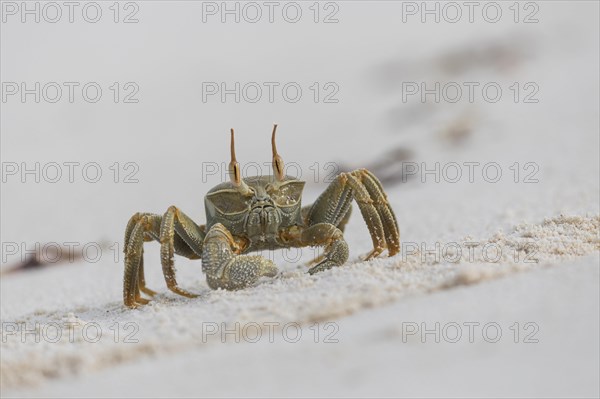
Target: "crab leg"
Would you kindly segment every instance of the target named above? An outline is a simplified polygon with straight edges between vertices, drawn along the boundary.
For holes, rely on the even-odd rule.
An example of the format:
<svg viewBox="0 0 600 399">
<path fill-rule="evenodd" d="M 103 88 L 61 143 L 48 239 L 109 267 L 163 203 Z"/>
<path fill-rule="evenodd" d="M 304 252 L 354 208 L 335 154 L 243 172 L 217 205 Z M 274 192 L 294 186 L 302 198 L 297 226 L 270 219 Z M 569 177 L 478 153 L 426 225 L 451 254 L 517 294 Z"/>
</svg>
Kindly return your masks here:
<svg viewBox="0 0 600 399">
<path fill-rule="evenodd" d="M 341 220 L 336 226 L 343 232 L 345 231 L 346 224 L 347 224 L 349 220 L 352 213 L 352 211 L 351 202 L 347 210 Z"/>
<path fill-rule="evenodd" d="M 138 278 L 138 286 L 141 291 L 142 292 L 152 297 L 152 296 L 156 295 L 156 292 L 148 288 L 147 288 L 145 280 L 144 269 L 144 260 L 143 249 L 142 251 L 142 255 L 140 259 Z"/>
<path fill-rule="evenodd" d="M 217 223 L 211 227 L 206 236 L 203 246 L 202 267 L 207 277 L 207 283 L 212 289 L 223 288 L 221 289 L 234 290 L 244 288 L 254 283 L 262 276 L 274 277 L 277 273 L 277 268 L 273 262 L 260 256 L 238 255 L 242 249 L 240 245 L 234 240 L 230 232 L 221 224 Z"/>
<path fill-rule="evenodd" d="M 204 232 L 202 228 L 194 223 L 193 221 L 174 206 L 170 206 L 163 217 L 160 228 L 161 260 L 163 274 L 168 288 L 173 292 L 186 297 L 192 298 L 198 296 L 179 287 L 176 278 L 173 258 L 175 250 L 175 239 L 176 235 L 188 245 L 192 253 L 188 253 L 186 257 L 190 259 L 198 259 L 202 253 L 202 244 L 204 237 Z"/>
<path fill-rule="evenodd" d="M 151 240 L 161 241 L 165 217 L 159 215 L 147 213 L 137 213 L 130 218 L 126 228 L 124 249 L 125 261 L 123 296 L 125 305 L 132 307 L 147 303 L 147 299 L 141 297 L 140 291 L 152 296 L 156 292 L 146 287 L 144 272 L 143 252 L 143 243 Z M 171 246 L 171 252 L 192 259 L 200 259 L 201 245 L 204 232 L 204 226 L 198 226 L 179 211 L 178 218 L 166 217 L 173 219 L 173 227 L 166 225 L 164 229 L 166 246 Z M 166 267 L 174 278 L 175 272 L 171 258 L 171 264 Z M 165 215 L 174 214 L 173 209 Z M 199 247 L 194 245 L 200 241 Z"/>
<path fill-rule="evenodd" d="M 400 252 L 400 241 L 399 230 L 395 214 L 389 205 L 386 195 L 378 179 L 369 171 L 365 169 L 361 169 L 356 172 L 360 177 L 363 184 L 369 193 L 378 212 L 382 222 L 389 254 L 390 257 Z"/>
<path fill-rule="evenodd" d="M 322 194 L 317 199 L 313 204 L 308 206 L 303 209 L 303 213 L 305 216 L 305 221 L 309 226 L 318 223 L 330 223 L 336 226 L 347 223 L 347 214 L 351 208 L 352 194 L 351 188 L 346 184 L 346 180 L 338 176 Z"/>
<path fill-rule="evenodd" d="M 146 292 L 145 281 L 143 270 L 143 242 L 147 240 L 151 240 L 150 236 L 152 231 L 157 232 L 160 225 L 160 215 L 147 214 L 136 213 L 129 221 L 126 228 L 124 249 L 125 255 L 125 265 L 123 294 L 125 306 L 134 307 L 140 304 L 144 304 L 149 301 L 141 297 L 140 293 L 140 289 Z"/>
<path fill-rule="evenodd" d="M 316 265 L 309 269 L 309 273 L 312 274 L 335 267 L 343 265 L 347 261 L 349 254 L 348 246 L 343 237 L 342 231 L 335 226 L 329 223 L 318 223 L 309 227 L 302 232 L 301 241 L 301 246 L 325 246 L 324 253 Z"/>
<path fill-rule="evenodd" d="M 332 223 L 335 226 L 343 233 L 352 212 L 352 197 L 350 194 L 350 188 L 345 189 L 341 189 L 341 185 L 339 185 L 340 198 L 344 198 L 342 204 L 337 211 L 334 211 L 334 216 L 330 219 L 338 224 Z M 303 219 L 310 222 L 308 215 L 313 206 L 309 205 L 302 208 Z M 324 259 L 326 255 L 321 255 L 313 259 L 308 262 L 308 266 L 316 265 Z M 315 214 L 311 216 L 315 221 L 311 226 L 315 226 L 316 219 Z M 303 244 L 307 246 L 312 244 Z"/>
<path fill-rule="evenodd" d="M 349 173 L 343 173 L 338 176 L 312 206 L 304 212 L 306 224 L 310 226 L 321 222 L 330 223 L 342 230 L 347 222 L 351 206 L 352 198 L 356 201 L 369 230 L 373 243 L 373 250 L 367 255 L 366 259 L 370 259 L 380 254 L 387 248 L 390 256 L 397 254 L 400 248 L 398 225 L 394 214 L 389 205 L 381 184 L 372 173 L 364 169 L 360 169 Z"/>
<path fill-rule="evenodd" d="M 383 223 L 377 209 L 373 204 L 373 200 L 368 191 L 360 181 L 353 173 L 342 175 L 342 176 L 346 177 L 349 185 L 352 187 L 354 199 L 357 203 L 369 230 L 373 243 L 373 250 L 364 258 L 367 260 L 377 256 L 385 250 L 386 244 Z"/>
<path fill-rule="evenodd" d="M 153 224 L 153 228 L 145 230 L 144 241 L 151 241 L 154 234 L 158 241 L 158 234 L 160 223 L 160 216 L 149 214 L 139 215 L 141 214 L 136 214 L 137 216 L 132 217 L 126 229 L 126 233 L 125 242 L 128 243 L 130 235 L 138 220 L 144 217 Z M 144 253 L 142 248 L 142 255 L 141 253 L 138 269 L 138 289 L 152 297 L 157 293 L 146 286 L 144 270 Z"/>
</svg>

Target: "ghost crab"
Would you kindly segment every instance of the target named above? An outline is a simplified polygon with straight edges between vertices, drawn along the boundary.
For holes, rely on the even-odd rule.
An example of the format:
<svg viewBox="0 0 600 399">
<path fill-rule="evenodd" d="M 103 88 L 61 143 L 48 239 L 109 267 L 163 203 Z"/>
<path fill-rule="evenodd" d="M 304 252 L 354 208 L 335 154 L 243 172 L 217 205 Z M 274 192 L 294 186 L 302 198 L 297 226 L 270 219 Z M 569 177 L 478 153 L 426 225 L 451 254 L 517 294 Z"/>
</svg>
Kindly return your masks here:
<svg viewBox="0 0 600 399">
<path fill-rule="evenodd" d="M 365 169 L 360 169 L 338 175 L 312 205 L 301 207 L 301 198 L 305 182 L 293 178 L 284 174 L 284 164 L 276 149 L 275 138 L 277 125 L 274 125 L 271 141 L 273 176 L 241 177 L 240 166 L 235 157 L 234 132 L 231 128 L 231 161 L 229 165 L 230 181 L 215 186 L 205 195 L 206 225 L 199 225 L 174 206 L 169 207 L 165 214 L 137 213 L 131 217 L 126 227 L 124 248 L 125 264 L 123 297 L 125 305 L 133 308 L 149 302 L 140 292 L 153 296 L 155 292 L 146 287 L 144 276 L 143 242 L 154 240 L 160 242 L 161 264 L 167 287 L 172 291 L 187 298 L 197 296 L 179 287 L 176 278 L 173 258 L 175 254 L 192 259 L 202 259 L 202 269 L 211 288 L 233 290 L 251 286 L 262 276 L 273 277 L 278 273 L 274 262 L 259 256 L 246 254 L 256 250 L 314 246 L 325 246 L 323 254 L 307 272 L 311 274 L 343 265 L 349 257 L 348 247 L 343 236 L 344 228 L 350 216 L 352 199 L 356 201 L 366 223 L 373 242 L 373 249 L 364 259 L 370 259 L 379 255 L 386 249 L 391 257 L 400 251 L 399 231 L 397 221 L 380 182 L 372 173 Z"/>
</svg>

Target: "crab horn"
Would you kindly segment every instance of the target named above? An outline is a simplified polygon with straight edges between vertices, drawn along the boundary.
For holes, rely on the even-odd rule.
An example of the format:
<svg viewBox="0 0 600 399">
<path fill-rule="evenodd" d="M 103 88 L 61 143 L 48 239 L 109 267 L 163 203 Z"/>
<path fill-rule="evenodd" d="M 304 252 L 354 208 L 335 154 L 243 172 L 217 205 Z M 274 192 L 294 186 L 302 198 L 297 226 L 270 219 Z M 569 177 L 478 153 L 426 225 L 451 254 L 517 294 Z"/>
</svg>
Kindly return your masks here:
<svg viewBox="0 0 600 399">
<path fill-rule="evenodd" d="M 282 159 L 277 152 L 275 140 L 276 132 L 277 128 L 277 124 L 274 124 L 272 135 L 272 148 L 273 158 L 272 163 L 273 171 L 275 176 L 278 181 L 282 181 L 284 178 L 284 163 Z"/>
<path fill-rule="evenodd" d="M 241 184 L 241 177 L 240 166 L 236 159 L 235 152 L 235 147 L 234 130 L 235 129 L 231 128 L 231 160 L 229 164 L 229 174 L 231 182 L 238 188 Z"/>
</svg>

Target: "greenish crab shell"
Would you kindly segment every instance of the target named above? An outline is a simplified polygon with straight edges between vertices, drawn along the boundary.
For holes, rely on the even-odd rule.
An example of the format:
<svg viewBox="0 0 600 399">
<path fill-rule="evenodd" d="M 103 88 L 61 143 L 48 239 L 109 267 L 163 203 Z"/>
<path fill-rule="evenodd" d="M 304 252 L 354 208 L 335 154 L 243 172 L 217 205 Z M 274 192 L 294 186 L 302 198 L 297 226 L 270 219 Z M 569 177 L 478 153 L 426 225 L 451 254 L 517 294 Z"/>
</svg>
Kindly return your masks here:
<svg viewBox="0 0 600 399">
<path fill-rule="evenodd" d="M 285 246 L 279 239 L 279 232 L 283 229 L 302 224 L 301 215 L 301 199 L 305 182 L 286 175 L 281 182 L 276 180 L 273 176 L 254 176 L 242 178 L 251 191 L 246 194 L 231 182 L 222 183 L 212 188 L 205 196 L 206 222 L 207 232 L 214 224 L 221 223 L 235 236 L 245 237 L 251 242 L 247 251 L 275 248 Z"/>
</svg>

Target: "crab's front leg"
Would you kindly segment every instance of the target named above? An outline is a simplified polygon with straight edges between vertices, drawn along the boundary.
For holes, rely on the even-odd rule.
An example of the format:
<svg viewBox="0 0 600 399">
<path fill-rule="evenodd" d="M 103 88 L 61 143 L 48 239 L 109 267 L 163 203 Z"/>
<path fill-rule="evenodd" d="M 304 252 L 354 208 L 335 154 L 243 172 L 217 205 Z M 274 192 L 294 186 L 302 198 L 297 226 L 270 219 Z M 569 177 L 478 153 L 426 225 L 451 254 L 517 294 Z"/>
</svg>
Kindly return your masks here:
<svg viewBox="0 0 600 399">
<path fill-rule="evenodd" d="M 273 262 L 260 256 L 240 255 L 243 248 L 242 244 L 234 239 L 230 232 L 222 224 L 218 223 L 211 227 L 206 236 L 203 244 L 202 267 L 207 277 L 207 283 L 212 289 L 216 289 L 220 288 L 230 290 L 234 290 L 244 288 L 253 284 L 262 276 L 273 277 L 278 273 L 277 268 Z"/>
<path fill-rule="evenodd" d="M 318 223 L 307 228 L 302 232 L 300 246 L 324 246 L 324 253 L 318 260 L 316 265 L 309 269 L 309 273 L 312 274 L 335 267 L 343 265 L 348 260 L 349 254 L 348 245 L 344 239 L 342 231 L 331 223 Z"/>
</svg>

